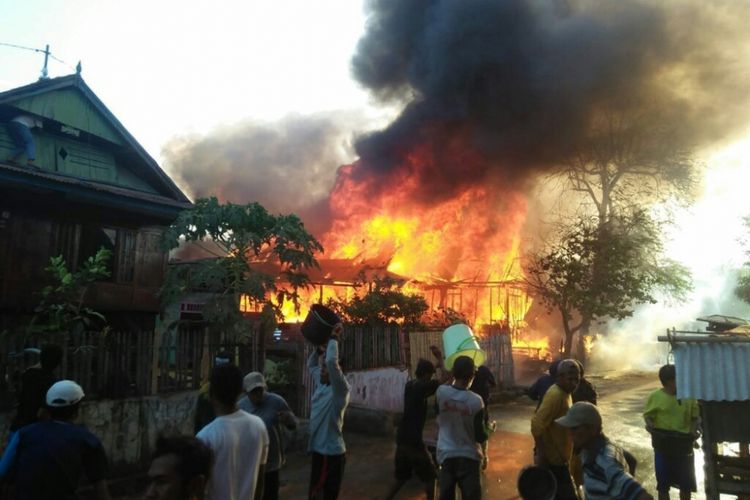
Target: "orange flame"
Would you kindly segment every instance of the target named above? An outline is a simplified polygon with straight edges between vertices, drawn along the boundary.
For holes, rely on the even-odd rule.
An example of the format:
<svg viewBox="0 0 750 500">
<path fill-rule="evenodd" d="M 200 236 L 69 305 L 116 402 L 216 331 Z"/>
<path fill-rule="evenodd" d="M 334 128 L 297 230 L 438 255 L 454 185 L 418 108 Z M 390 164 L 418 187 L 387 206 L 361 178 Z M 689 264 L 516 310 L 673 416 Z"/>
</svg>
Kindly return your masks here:
<svg viewBox="0 0 750 500">
<path fill-rule="evenodd" d="M 518 192 L 500 187 L 473 186 L 448 199 L 418 202 L 411 198 L 415 190 L 414 181 L 406 174 L 394 180 L 394 188 L 377 195 L 371 195 L 367 180 L 353 179 L 353 165 L 341 167 L 336 185 L 329 200 L 331 211 L 336 216 L 329 231 L 320 238 L 326 250 L 325 258 L 350 259 L 354 265 L 365 261 L 382 263 L 383 269 L 407 279 L 404 292 L 422 294 L 433 309 L 450 308 L 463 314 L 475 328 L 485 324 L 507 322 L 513 329 L 521 326 L 532 301 L 517 285 L 523 276 L 520 264 L 520 232 L 526 216 L 526 199 Z M 303 295 L 303 308 L 298 314 L 291 303 L 281 307 L 288 321 L 303 319 L 309 306 L 321 299 L 351 297 L 353 289 L 344 287 L 318 286 Z M 418 158 L 412 156 L 411 161 L 418 162 Z"/>
</svg>

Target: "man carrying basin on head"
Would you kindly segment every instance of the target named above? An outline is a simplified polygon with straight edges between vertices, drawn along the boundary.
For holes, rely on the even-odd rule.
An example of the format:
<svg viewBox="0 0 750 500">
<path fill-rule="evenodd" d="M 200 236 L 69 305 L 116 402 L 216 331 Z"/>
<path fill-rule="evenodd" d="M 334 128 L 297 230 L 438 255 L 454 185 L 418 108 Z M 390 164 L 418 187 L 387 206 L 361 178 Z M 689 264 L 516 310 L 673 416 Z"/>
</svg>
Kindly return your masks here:
<svg viewBox="0 0 750 500">
<path fill-rule="evenodd" d="M 350 386 L 344 375 L 339 362 L 339 341 L 343 332 L 343 325 L 337 321 L 333 327 L 325 348 L 320 346 L 309 356 L 308 365 L 312 379 L 319 381 L 312 397 L 309 425 L 310 439 L 308 449 L 312 454 L 312 464 L 308 499 L 335 500 L 338 496 L 344 472 L 346 459 L 346 448 L 343 436 L 343 425 L 344 413 L 349 401 Z"/>
</svg>

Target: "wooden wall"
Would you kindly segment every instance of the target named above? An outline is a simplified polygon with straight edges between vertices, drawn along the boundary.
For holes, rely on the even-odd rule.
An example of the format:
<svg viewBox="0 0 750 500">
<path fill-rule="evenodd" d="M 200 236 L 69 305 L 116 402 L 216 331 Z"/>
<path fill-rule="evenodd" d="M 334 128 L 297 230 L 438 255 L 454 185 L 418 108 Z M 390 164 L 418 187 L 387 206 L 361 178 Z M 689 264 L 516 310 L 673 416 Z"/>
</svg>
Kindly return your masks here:
<svg viewBox="0 0 750 500">
<path fill-rule="evenodd" d="M 166 269 L 167 253 L 161 247 L 163 228 L 157 226 L 135 227 L 123 224 L 118 225 L 116 217 L 105 222 L 95 219 L 48 218 L 13 208 L 3 208 L 0 204 L 0 308 L 14 308 L 30 310 L 38 303 L 39 292 L 46 283 L 47 278 L 44 270 L 52 256 L 61 255 L 74 266 L 88 256 L 83 242 L 86 235 L 105 227 L 110 235 L 116 235 L 112 246 L 113 252 L 112 277 L 108 280 L 95 285 L 89 300 L 91 305 L 104 311 L 159 311 L 159 305 L 156 295 L 162 283 Z"/>
</svg>

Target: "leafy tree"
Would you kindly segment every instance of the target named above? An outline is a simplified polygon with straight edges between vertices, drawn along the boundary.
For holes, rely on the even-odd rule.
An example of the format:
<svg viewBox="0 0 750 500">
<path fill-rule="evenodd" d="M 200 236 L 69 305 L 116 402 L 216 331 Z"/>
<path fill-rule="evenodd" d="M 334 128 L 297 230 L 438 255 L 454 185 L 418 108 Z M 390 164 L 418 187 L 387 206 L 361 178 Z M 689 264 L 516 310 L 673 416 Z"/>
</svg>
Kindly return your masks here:
<svg viewBox="0 0 750 500">
<path fill-rule="evenodd" d="M 612 263 L 618 261 L 617 246 L 613 248 L 604 242 L 613 235 L 611 228 L 627 226 L 626 220 L 645 219 L 645 214 L 633 215 L 633 206 L 646 206 L 668 200 L 690 203 L 694 194 L 695 178 L 699 165 L 695 162 L 676 121 L 671 120 L 668 110 L 659 110 L 652 106 L 641 106 L 631 102 L 623 106 L 602 104 L 600 112 L 589 122 L 590 133 L 580 143 L 572 145 L 571 153 L 562 165 L 562 174 L 553 178 L 563 179 L 566 187 L 563 191 L 567 204 L 576 199 L 570 196 L 571 192 L 581 195 L 579 214 L 585 220 L 588 236 L 582 240 L 591 244 L 590 236 L 596 235 L 598 243 L 588 249 L 590 253 L 584 263 L 579 262 L 577 266 L 588 266 L 587 270 L 581 269 L 579 274 L 570 274 L 564 279 L 582 290 L 588 290 L 591 283 L 617 282 L 621 277 L 613 270 Z M 575 329 L 582 337 L 588 334 L 592 322 L 604 316 L 615 318 L 632 314 L 632 306 L 638 303 L 638 293 L 623 301 L 615 300 L 609 303 L 609 314 L 587 307 L 577 308 L 582 304 L 561 299 L 561 310 L 570 311 L 562 316 L 566 339 L 569 335 L 570 315 L 581 318 Z M 657 231 L 646 237 L 635 238 L 630 244 L 645 244 L 639 251 L 645 255 L 657 244 L 661 250 L 661 234 Z M 564 235 L 557 248 L 574 247 L 576 228 L 559 222 L 557 231 Z M 538 257 L 532 267 L 533 272 L 539 272 Z M 682 273 L 674 278 L 679 281 L 690 278 Z M 662 267 L 669 268 L 671 263 L 665 260 Z M 634 233 L 626 232 L 617 237 L 625 237 Z M 576 284 L 576 278 L 589 280 Z M 546 257 L 552 258 L 554 251 Z M 645 228 L 646 235 L 651 229 Z"/>
<path fill-rule="evenodd" d="M 659 292 L 681 299 L 690 288 L 690 272 L 681 265 L 663 257 L 663 244 L 661 238 L 661 225 L 652 219 L 645 211 L 637 209 L 625 215 L 610 217 L 609 221 L 601 225 L 595 217 L 582 218 L 565 230 L 559 242 L 543 253 L 532 258 L 527 268 L 527 282 L 531 292 L 541 299 L 550 311 L 555 310 L 560 313 L 564 332 L 564 354 L 571 355 L 573 336 L 591 321 L 609 318 L 622 319 L 631 316 L 637 304 L 654 303 Z"/>
<path fill-rule="evenodd" d="M 750 304 L 750 260 L 749 260 L 744 263 L 743 268 L 738 277 L 737 284 L 735 291 L 735 295 L 743 301 Z M 750 246 L 748 245 L 747 236 L 740 242 L 747 248 L 746 255 L 750 258 Z M 747 229 L 750 230 L 750 216 L 744 218 L 744 223 Z"/>
<path fill-rule="evenodd" d="M 644 204 L 674 199 L 690 202 L 694 194 L 696 173 L 699 167 L 674 125 L 666 125 L 658 110 L 648 113 L 621 110 L 613 106 L 605 106 L 591 121 L 589 135 L 575 146 L 562 167 L 563 176 L 567 182 L 568 188 L 583 195 L 585 201 L 593 206 L 599 224 L 606 224 L 611 216 L 635 203 Z"/>
<path fill-rule="evenodd" d="M 205 318 L 219 328 L 241 331 L 243 327 L 239 308 L 241 296 L 246 296 L 250 302 L 267 313 L 281 317 L 281 303 L 286 300 L 298 303 L 298 289 L 310 284 L 305 270 L 319 266 L 314 254 L 323 250 L 321 245 L 305 228 L 301 220 L 295 215 L 272 215 L 258 203 L 242 205 L 228 203 L 222 204 L 214 197 L 197 200 L 193 207 L 182 212 L 166 232 L 166 241 L 169 249 L 177 248 L 182 242 L 209 242 L 219 248 L 219 258 L 202 260 L 183 266 L 171 266 L 161 293 L 162 302 L 173 303 L 186 293 L 197 291 L 213 292 L 203 312 Z M 271 269 L 266 273 L 258 268 Z"/>
<path fill-rule="evenodd" d="M 368 288 L 364 294 L 356 294 L 351 300 L 339 301 L 329 300 L 328 306 L 334 309 L 348 322 L 358 324 L 385 324 L 397 321 L 407 327 L 413 327 L 418 325 L 422 316 L 429 308 L 427 302 L 421 295 L 404 293 L 396 282 L 388 277 L 377 278 L 366 286 L 360 283 L 360 289 Z"/>
<path fill-rule="evenodd" d="M 69 333 L 91 328 L 95 325 L 106 323 L 104 316 L 85 305 L 91 283 L 106 278 L 110 275 L 107 265 L 112 252 L 102 247 L 96 254 L 88 258 L 76 272 L 72 272 L 68 267 L 62 256 L 52 257 L 45 271 L 50 275 L 52 283 L 43 288 L 40 301 L 28 329 L 28 333 L 51 333 L 60 332 Z"/>
</svg>

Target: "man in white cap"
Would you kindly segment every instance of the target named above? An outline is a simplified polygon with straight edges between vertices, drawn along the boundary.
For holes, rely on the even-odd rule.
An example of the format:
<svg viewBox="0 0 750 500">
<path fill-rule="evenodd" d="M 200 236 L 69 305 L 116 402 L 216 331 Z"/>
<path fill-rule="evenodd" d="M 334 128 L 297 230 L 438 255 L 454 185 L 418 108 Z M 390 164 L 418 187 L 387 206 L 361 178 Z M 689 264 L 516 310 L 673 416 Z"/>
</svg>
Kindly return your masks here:
<svg viewBox="0 0 750 500">
<path fill-rule="evenodd" d="M 297 420 L 284 398 L 277 394 L 267 391 L 267 386 L 263 375 L 259 372 L 251 372 L 244 377 L 243 384 L 245 395 L 239 400 L 238 405 L 240 409 L 257 416 L 264 422 L 270 439 L 268 455 L 265 470 L 264 500 L 277 500 L 280 482 L 279 477 L 279 472 L 285 461 L 281 439 L 281 424 L 291 430 L 297 428 Z"/>
<path fill-rule="evenodd" d="M 110 499 L 105 479 L 107 461 L 101 441 L 84 427 L 75 424 L 79 414 L 79 405 L 85 394 L 78 384 L 69 380 L 62 380 L 52 385 L 46 394 L 46 403 L 51 419 L 26 426 L 18 430 L 9 446 L 13 454 L 10 475 L 14 481 L 18 500 L 42 500 L 75 499 L 82 471 L 94 486 L 94 490 L 99 500 Z"/>
<path fill-rule="evenodd" d="M 589 402 L 576 402 L 568 411 L 566 415 L 555 420 L 558 425 L 568 429 L 575 447 L 581 450 L 585 496 L 586 500 L 604 500 L 608 499 L 625 500 L 653 500 L 652 496 L 628 473 L 628 466 L 622 448 L 614 444 L 603 434 L 601 416 L 597 407 Z"/>
</svg>

